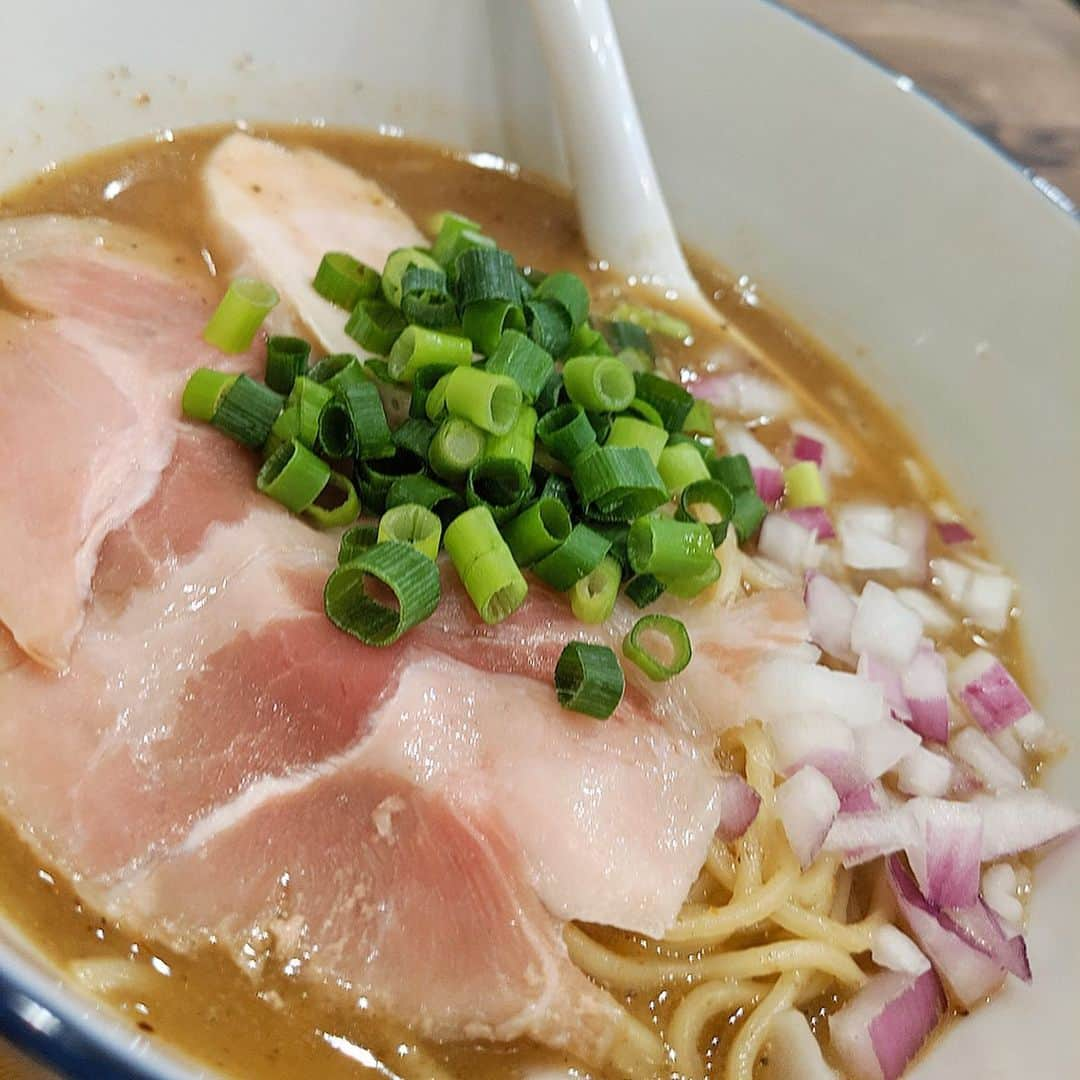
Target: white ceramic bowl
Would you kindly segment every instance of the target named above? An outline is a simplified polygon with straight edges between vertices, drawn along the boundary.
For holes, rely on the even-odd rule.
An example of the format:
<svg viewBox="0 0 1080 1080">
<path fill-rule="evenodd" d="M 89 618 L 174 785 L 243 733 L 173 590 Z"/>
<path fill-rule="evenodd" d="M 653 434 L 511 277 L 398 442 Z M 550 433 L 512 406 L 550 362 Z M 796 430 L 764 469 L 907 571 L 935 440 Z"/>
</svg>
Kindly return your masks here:
<svg viewBox="0 0 1080 1080">
<path fill-rule="evenodd" d="M 1074 476 L 1080 453 L 1080 226 L 1066 206 L 900 78 L 873 65 L 778 7 L 763 1 L 615 0 L 615 15 L 642 114 L 676 221 L 686 237 L 743 275 L 841 356 L 906 418 L 1019 579 L 1040 704 L 1055 725 L 1079 734 L 1080 666 L 1074 661 L 1080 586 L 1074 549 L 1080 523 Z M 241 118 L 358 125 L 435 139 L 563 177 L 562 156 L 525 4 L 493 0 L 413 0 L 406 5 L 368 0 L 190 0 L 168 7 L 139 0 L 37 0 L 3 7 L 4 64 L 0 66 L 0 189 L 58 160 L 115 140 L 192 124 Z M 1080 921 L 1075 914 L 1080 865 L 1075 847 L 1052 857 L 1039 872 L 1030 938 L 1035 986 L 1010 986 L 991 1007 L 952 1029 L 916 1072 L 920 1078 L 1080 1076 Z M 5 932 L 0 967 L 7 1005 L 0 1028 L 38 1036 L 38 1045 L 76 1070 L 88 1037 L 153 1076 L 190 1075 L 69 992 Z M 1055 771 L 1051 786 L 1080 798 L 1080 754 Z M 109 1067 L 82 1059 L 83 1075 L 105 1077 Z"/>
</svg>

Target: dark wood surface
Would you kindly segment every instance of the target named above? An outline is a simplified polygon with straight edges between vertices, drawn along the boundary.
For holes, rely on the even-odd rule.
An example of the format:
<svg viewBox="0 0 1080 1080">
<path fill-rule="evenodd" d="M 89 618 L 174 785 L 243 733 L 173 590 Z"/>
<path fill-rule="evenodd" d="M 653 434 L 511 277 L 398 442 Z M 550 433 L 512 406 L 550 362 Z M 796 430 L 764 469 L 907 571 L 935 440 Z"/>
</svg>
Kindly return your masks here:
<svg viewBox="0 0 1080 1080">
<path fill-rule="evenodd" d="M 1003 146 L 1015 158 L 1055 184 L 1075 201 L 1080 203 L 1080 10 L 1068 0 L 785 0 L 790 6 L 895 70 L 911 77 L 917 84 Z M 45 1080 L 47 1075 L 0 1044 L 0 1080 Z"/>
</svg>

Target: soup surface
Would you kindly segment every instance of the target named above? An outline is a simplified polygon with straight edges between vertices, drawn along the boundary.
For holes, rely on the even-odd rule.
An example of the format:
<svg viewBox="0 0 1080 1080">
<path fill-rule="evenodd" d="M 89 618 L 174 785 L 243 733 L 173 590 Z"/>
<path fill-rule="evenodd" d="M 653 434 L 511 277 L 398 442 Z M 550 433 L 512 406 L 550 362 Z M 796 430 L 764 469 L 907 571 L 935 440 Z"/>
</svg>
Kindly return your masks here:
<svg viewBox="0 0 1080 1080">
<path fill-rule="evenodd" d="M 586 1066 L 526 1042 L 441 1044 L 419 1040 L 404 1026 L 371 1011 L 363 994 L 311 984 L 303 976 L 304 962 L 265 943 L 240 962 L 222 945 L 178 951 L 164 941 L 146 940 L 81 903 L 77 885 L 57 872 L 10 822 L 0 824 L 0 903 L 5 915 L 77 983 L 107 1001 L 142 1032 L 230 1075 L 267 1077 L 454 1076 L 473 1078 L 527 1076 L 535 1065 Z M 940 478 L 893 416 L 835 360 L 783 319 L 753 287 L 699 257 L 693 267 L 727 327 L 706 327 L 685 311 L 694 331 L 686 342 L 655 336 L 660 363 L 698 386 L 736 371 L 741 381 L 717 389 L 717 417 L 745 425 L 760 443 L 787 464 L 802 421 L 828 432 L 850 464 L 828 476 L 830 508 L 861 504 L 918 509 L 930 522 L 951 520 L 957 513 Z M 291 147 L 313 146 L 375 180 L 420 225 L 446 207 L 467 215 L 526 265 L 581 274 L 601 314 L 625 300 L 657 306 L 658 298 L 587 256 L 568 194 L 511 167 L 479 167 L 461 155 L 408 141 L 338 131 L 280 128 L 255 132 Z M 611 989 L 643 1026 L 671 1042 L 673 1017 L 699 982 L 694 968 L 711 956 L 803 939 L 802 922 L 827 916 L 857 927 L 882 907 L 878 866 L 844 872 L 835 856 L 825 856 L 802 877 L 805 913 L 774 921 L 775 911 L 734 921 L 731 933 L 665 944 L 605 927 L 570 927 L 571 956 Z M 224 131 L 214 129 L 118 147 L 61 167 L 0 198 L 0 218 L 49 213 L 99 217 L 147 230 L 177 246 L 188 268 L 211 275 L 220 260 L 219 238 L 200 193 L 199 173 Z M 679 1015 L 707 1075 L 739 1077 L 730 1054 L 755 1007 L 779 988 L 807 1017 L 834 1064 L 825 1021 L 853 991 L 812 966 L 796 985 L 763 968 L 762 980 L 733 994 Z M 966 657 L 975 647 L 988 649 L 1019 678 L 1024 664 L 1013 606 L 1003 629 L 987 629 L 947 595 L 936 569 L 923 585 L 885 579 L 940 605 L 945 619 L 932 635 L 941 654 Z M 718 843 L 691 894 L 685 919 L 720 912 L 744 898 L 744 865 L 763 859 L 766 879 L 773 871 L 772 839 L 763 832 L 755 839 Z M 759 727 L 720 737 L 717 752 L 722 763 L 753 778 L 770 759 Z M 633 987 L 618 959 L 672 964 L 677 977 Z M 961 564 L 976 573 L 987 553 L 975 541 L 959 547 Z M 927 559 L 951 558 L 949 545 L 930 527 Z M 836 566 L 835 576 L 856 590 L 869 575 Z M 858 941 L 847 949 L 864 973 L 876 970 Z M 1043 753 L 1018 754 L 1025 775 L 1036 776 Z M 747 590 L 767 585 L 771 564 L 762 563 Z M 623 1075 L 620 1066 L 593 1067 L 587 1075 Z M 744 1075 L 767 1075 L 768 1053 Z M 0 306 L 21 315 L 18 302 L 0 292 Z M 671 1072 L 692 1071 L 691 1063 L 680 1057 Z M 1020 894 L 1029 879 L 1020 867 Z"/>
</svg>

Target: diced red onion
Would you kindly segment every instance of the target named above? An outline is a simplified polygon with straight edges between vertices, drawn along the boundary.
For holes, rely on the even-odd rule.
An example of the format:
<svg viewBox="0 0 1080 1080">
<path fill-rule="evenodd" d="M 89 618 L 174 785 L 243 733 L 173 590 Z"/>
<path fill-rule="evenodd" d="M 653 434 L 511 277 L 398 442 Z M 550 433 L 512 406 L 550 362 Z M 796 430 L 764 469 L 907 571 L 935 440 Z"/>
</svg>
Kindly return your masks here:
<svg viewBox="0 0 1080 1080">
<path fill-rule="evenodd" d="M 946 1010 L 946 1001 L 940 981 L 932 969 L 918 976 L 911 976 L 893 972 L 883 972 L 875 976 L 840 1010 L 829 1019 L 831 1044 L 848 1076 L 853 1080 L 897 1080 L 940 1022 Z"/>
<path fill-rule="evenodd" d="M 842 442 L 837 439 L 832 432 L 818 424 L 804 419 L 795 419 L 789 424 L 796 437 L 802 436 L 821 444 L 824 448 L 822 460 L 819 464 L 825 475 L 848 475 L 852 470 L 853 465 L 851 456 Z"/>
<path fill-rule="evenodd" d="M 936 527 L 943 544 L 952 545 L 973 541 L 976 537 L 959 521 L 944 522 L 938 521 Z"/>
<path fill-rule="evenodd" d="M 931 969 L 931 964 L 915 943 L 905 934 L 889 922 L 876 928 L 872 934 L 871 958 L 876 964 L 885 969 L 903 974 L 918 976 Z"/>
<path fill-rule="evenodd" d="M 923 584 L 927 581 L 929 564 L 927 549 L 929 533 L 929 522 L 925 515 L 919 511 L 908 508 L 901 508 L 895 511 L 894 520 L 893 541 L 907 553 L 905 564 L 898 568 L 898 572 L 905 582 L 912 584 Z"/>
<path fill-rule="evenodd" d="M 781 775 L 789 776 L 810 765 L 827 777 L 840 797 L 865 786 L 868 780 L 860 770 L 855 750 L 855 740 L 851 730 L 841 720 L 827 715 L 815 716 L 790 715 L 771 722 L 769 730 L 774 744 L 776 769 Z"/>
<path fill-rule="evenodd" d="M 989 735 L 1009 726 L 1032 711 L 1030 702 L 1005 668 L 993 655 L 983 650 L 975 650 L 954 669 L 949 681 L 950 687 L 962 703 L 973 720 Z"/>
<path fill-rule="evenodd" d="M 851 646 L 856 653 L 868 653 L 897 669 L 902 671 L 911 663 L 922 639 L 924 626 L 918 615 L 898 600 L 890 590 L 873 581 L 869 581 L 865 585 L 857 603 L 852 625 Z"/>
<path fill-rule="evenodd" d="M 738 415 L 745 418 L 774 417 L 783 416 L 790 412 L 793 403 L 790 393 L 777 383 L 752 372 L 738 371 L 729 373 L 705 375 L 689 384 L 688 389 L 697 397 L 707 400 L 722 412 Z"/>
<path fill-rule="evenodd" d="M 955 780 L 955 768 L 952 762 L 944 755 L 919 746 L 901 760 L 896 768 L 897 786 L 902 792 L 913 796 L 944 797 L 952 790 Z"/>
<path fill-rule="evenodd" d="M 1080 829 L 1080 813 L 1055 801 L 1039 789 L 1027 789 L 1008 795 L 978 798 L 972 802 L 978 806 L 983 819 L 983 832 L 981 857 L 984 862 L 995 861 L 1003 857 L 1034 849 L 1069 835 Z"/>
<path fill-rule="evenodd" d="M 886 704 L 890 710 L 892 716 L 907 723 L 910 719 L 910 710 L 902 689 L 900 674 L 892 667 L 868 652 L 859 656 L 855 674 L 874 682 L 882 688 Z"/>
<path fill-rule="evenodd" d="M 850 660 L 854 658 L 850 645 L 851 624 L 855 614 L 855 600 L 840 586 L 830 578 L 820 573 L 808 574 L 805 592 L 805 600 L 808 616 L 810 640 L 838 660 Z"/>
<path fill-rule="evenodd" d="M 787 517 L 797 522 L 805 528 L 815 533 L 818 540 L 826 540 L 833 539 L 836 534 L 827 512 L 824 507 L 803 507 L 783 511 Z"/>
<path fill-rule="evenodd" d="M 990 956 L 1010 973 L 1028 983 L 1032 982 L 1032 975 L 1025 938 L 1019 934 L 1008 934 L 997 916 L 980 896 L 976 904 L 966 909 L 941 913 L 943 919 L 954 927 L 957 934 L 974 947 Z"/>
<path fill-rule="evenodd" d="M 783 497 L 785 486 L 783 472 L 777 469 L 753 467 L 752 472 L 758 496 L 769 506 L 774 506 Z"/>
<path fill-rule="evenodd" d="M 916 733 L 902 723 L 890 718 L 884 718 L 877 724 L 854 728 L 855 751 L 861 774 L 870 779 L 875 779 L 890 771 L 905 757 L 920 745 L 920 738 Z"/>
<path fill-rule="evenodd" d="M 892 511 L 888 507 L 865 505 L 848 505 L 837 512 L 837 531 L 840 537 L 842 557 L 846 565 L 856 570 L 899 570 L 908 564 L 909 556 L 905 549 L 893 541 L 894 520 Z"/>
<path fill-rule="evenodd" d="M 923 896 L 934 907 L 965 908 L 976 904 L 979 892 L 983 822 L 978 808 L 969 804 L 919 796 L 906 805 L 916 827 L 916 839 L 907 849 L 910 864 Z"/>
<path fill-rule="evenodd" d="M 946 636 L 956 628 L 957 621 L 949 611 L 925 590 L 909 587 L 901 587 L 894 590 L 897 599 L 916 612 L 922 619 L 927 630 L 935 635 Z"/>
<path fill-rule="evenodd" d="M 887 716 L 883 695 L 880 687 L 855 675 L 785 658 L 779 658 L 759 665 L 750 686 L 748 708 L 761 720 L 768 723 L 795 716 L 810 717 L 835 717 L 851 728 L 879 723 Z"/>
<path fill-rule="evenodd" d="M 825 850 L 842 854 L 844 865 L 848 867 L 867 862 L 884 855 L 889 855 L 905 849 L 914 842 L 915 834 L 913 819 L 902 806 L 893 810 L 839 814 L 823 844 Z"/>
<path fill-rule="evenodd" d="M 815 533 L 790 517 L 780 513 L 770 513 L 765 517 L 758 539 L 758 549 L 761 555 L 793 571 L 800 572 L 815 567 L 820 560 L 821 550 L 817 543 Z"/>
<path fill-rule="evenodd" d="M 939 558 L 931 561 L 935 582 L 953 604 L 984 629 L 996 632 L 1004 631 L 1010 617 L 1015 584 L 1012 579 L 990 564 L 979 562 L 977 569 L 949 559 Z"/>
<path fill-rule="evenodd" d="M 1003 923 L 1003 927 L 1018 929 L 1023 920 L 1024 910 L 1018 896 L 1018 884 L 1015 870 L 1009 862 L 1004 862 L 985 867 L 981 880 L 981 893 L 985 903 Z"/>
<path fill-rule="evenodd" d="M 941 743 L 947 742 L 949 729 L 948 678 L 944 659 L 936 652 L 931 644 L 923 642 L 901 677 L 901 689 L 909 709 L 908 724 L 924 738 Z"/>
<path fill-rule="evenodd" d="M 877 811 L 885 808 L 884 791 L 879 781 L 875 781 L 849 793 L 841 799 L 840 811 L 845 814 Z"/>
<path fill-rule="evenodd" d="M 776 810 L 793 851 L 804 869 L 813 862 L 839 811 L 840 801 L 829 779 L 812 766 L 804 766 L 782 783 L 776 792 Z"/>
<path fill-rule="evenodd" d="M 732 841 L 742 836 L 757 817 L 761 800 L 757 792 L 739 776 L 729 774 L 724 777 L 720 789 L 721 809 L 720 822 L 716 831 L 717 837 L 724 841 Z"/>
<path fill-rule="evenodd" d="M 968 765 L 986 788 L 996 793 L 1015 791 L 1025 787 L 1025 777 L 1021 772 L 983 732 L 974 727 L 967 727 L 955 734 L 950 743 L 950 750 L 956 758 Z"/>
<path fill-rule="evenodd" d="M 956 999 L 966 1008 L 971 1008 L 999 988 L 1006 976 L 1006 968 L 987 951 L 978 947 L 965 937 L 952 919 L 927 902 L 900 858 L 895 855 L 888 860 L 888 878 L 901 912 L 916 940 Z"/>
<path fill-rule="evenodd" d="M 806 435 L 796 434 L 793 444 L 792 452 L 793 458 L 797 461 L 810 461 L 822 467 L 825 453 L 825 445 L 819 440 Z"/>
<path fill-rule="evenodd" d="M 760 1070 L 755 1070 L 755 1077 L 759 1080 L 840 1080 L 837 1072 L 827 1064 L 823 1056 L 821 1047 L 803 1013 L 797 1009 L 789 1008 L 778 1013 L 767 1028 L 768 1050 L 767 1058 L 762 1059 Z"/>
</svg>

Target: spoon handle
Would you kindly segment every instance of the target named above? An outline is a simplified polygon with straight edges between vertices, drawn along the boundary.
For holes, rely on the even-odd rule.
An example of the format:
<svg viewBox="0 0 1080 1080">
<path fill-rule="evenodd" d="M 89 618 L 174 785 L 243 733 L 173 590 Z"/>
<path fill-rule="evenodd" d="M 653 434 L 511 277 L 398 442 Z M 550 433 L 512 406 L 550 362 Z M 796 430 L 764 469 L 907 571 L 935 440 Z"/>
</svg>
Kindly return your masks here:
<svg viewBox="0 0 1080 1080">
<path fill-rule="evenodd" d="M 681 298 L 707 306 L 684 258 L 660 185 L 641 123 L 606 0 L 531 0 L 532 13 L 556 96 L 561 127 L 586 242 L 593 255 L 629 274 L 677 292 Z"/>
</svg>

